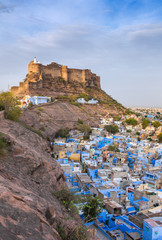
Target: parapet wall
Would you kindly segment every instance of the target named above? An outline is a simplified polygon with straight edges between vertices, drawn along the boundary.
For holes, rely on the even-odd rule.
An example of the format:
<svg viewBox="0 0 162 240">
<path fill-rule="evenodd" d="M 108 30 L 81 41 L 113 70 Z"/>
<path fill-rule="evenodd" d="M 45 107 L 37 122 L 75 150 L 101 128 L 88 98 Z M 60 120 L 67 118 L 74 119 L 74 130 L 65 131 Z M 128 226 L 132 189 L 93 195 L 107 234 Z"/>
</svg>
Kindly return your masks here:
<svg viewBox="0 0 162 240">
<path fill-rule="evenodd" d="M 52 63 L 46 66 L 39 63 L 34 63 L 34 61 L 31 61 L 28 66 L 28 73 L 29 75 L 33 73 L 41 75 L 40 74 L 51 76 L 51 78 L 56 78 L 60 77 L 64 79 L 65 81 L 70 82 L 77 81 L 75 82 L 85 83 L 89 81 L 90 81 L 94 84 L 91 85 L 95 85 L 100 88 L 100 77 L 95 74 L 94 74 L 88 69 L 73 69 L 69 68 L 66 66 L 60 65 L 56 63 Z"/>
<path fill-rule="evenodd" d="M 69 82 L 74 81 L 84 83 L 85 82 L 85 78 L 83 74 L 83 71 L 85 70 L 77 69 L 68 69 L 68 81 L 71 81 Z"/>
</svg>

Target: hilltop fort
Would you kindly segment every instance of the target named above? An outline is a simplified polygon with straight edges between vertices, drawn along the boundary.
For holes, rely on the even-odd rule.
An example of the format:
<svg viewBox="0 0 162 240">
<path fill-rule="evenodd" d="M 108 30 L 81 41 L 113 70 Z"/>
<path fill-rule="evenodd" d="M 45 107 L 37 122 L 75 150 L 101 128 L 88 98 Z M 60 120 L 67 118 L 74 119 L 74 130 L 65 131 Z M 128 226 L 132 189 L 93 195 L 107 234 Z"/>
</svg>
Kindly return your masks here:
<svg viewBox="0 0 162 240">
<path fill-rule="evenodd" d="M 66 66 L 61 65 L 54 62 L 48 65 L 44 65 L 39 62 L 34 57 L 34 61 L 31 61 L 28 66 L 28 73 L 24 81 L 19 83 L 19 86 L 15 86 L 11 88 L 11 92 L 17 96 L 21 97 L 27 94 L 32 95 L 46 95 L 54 97 L 61 94 L 74 94 L 79 93 L 84 91 L 87 87 L 100 89 L 100 77 L 93 73 L 88 69 L 73 69 Z"/>
</svg>

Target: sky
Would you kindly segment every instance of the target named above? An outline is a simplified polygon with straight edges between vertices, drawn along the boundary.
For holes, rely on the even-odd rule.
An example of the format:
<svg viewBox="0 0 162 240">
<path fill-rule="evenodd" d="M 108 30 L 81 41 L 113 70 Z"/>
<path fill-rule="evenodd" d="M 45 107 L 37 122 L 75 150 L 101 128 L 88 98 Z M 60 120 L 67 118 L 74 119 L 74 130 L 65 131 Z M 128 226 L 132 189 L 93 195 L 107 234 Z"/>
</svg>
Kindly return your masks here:
<svg viewBox="0 0 162 240">
<path fill-rule="evenodd" d="M 162 0 L 0 0 L 0 91 L 5 91 L 12 86 L 18 85 L 20 81 L 23 81 L 28 71 L 28 63 L 36 56 L 38 60 L 44 65 L 54 62 L 65 65 L 71 68 L 91 69 L 95 73 L 101 77 L 101 83 L 102 89 L 126 107 L 140 106 L 145 107 L 162 107 Z"/>
</svg>

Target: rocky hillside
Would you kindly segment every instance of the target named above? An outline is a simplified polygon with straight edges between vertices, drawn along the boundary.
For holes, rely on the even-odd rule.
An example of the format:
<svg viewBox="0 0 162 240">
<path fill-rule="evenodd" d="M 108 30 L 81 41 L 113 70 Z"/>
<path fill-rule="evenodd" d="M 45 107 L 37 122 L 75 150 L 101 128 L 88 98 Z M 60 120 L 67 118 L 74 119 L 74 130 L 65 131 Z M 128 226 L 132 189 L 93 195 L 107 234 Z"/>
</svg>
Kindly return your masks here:
<svg viewBox="0 0 162 240">
<path fill-rule="evenodd" d="M 76 128 L 77 126 L 78 119 L 82 119 L 84 123 L 88 123 L 92 126 L 96 127 L 99 125 L 100 121 L 99 122 L 100 117 L 108 116 L 109 114 L 114 115 L 118 114 L 123 112 L 123 109 L 119 110 L 113 106 L 109 107 L 105 104 L 90 105 L 86 104 L 78 106 L 76 106 L 67 100 L 58 100 L 58 101 L 44 105 L 35 106 L 31 108 L 24 111 L 21 118 L 21 123 L 24 127 L 32 129 L 38 131 L 36 132 L 45 137 L 53 138 L 55 134 L 58 129 L 67 127 L 70 129 Z"/>
<path fill-rule="evenodd" d="M 65 208 L 57 199 L 53 194 L 54 191 L 67 187 L 63 173 L 58 163 L 50 157 L 48 145 L 46 141 L 33 132 L 19 124 L 11 121 L 0 118 L 0 132 L 4 139 L 5 139 L 7 151 L 5 155 L 0 156 L 0 215 L 0 240 L 24 240 L 28 239 L 33 240 L 47 240 L 76 239 L 75 229 L 81 229 L 81 223 L 78 215 L 71 216 L 69 212 Z M 64 238 L 60 237 L 60 231 L 64 232 Z M 87 235 L 85 239 L 91 239 L 91 236 Z M 37 112 L 32 114 L 38 116 Z M 71 238 L 67 237 L 65 236 L 71 236 Z"/>
</svg>

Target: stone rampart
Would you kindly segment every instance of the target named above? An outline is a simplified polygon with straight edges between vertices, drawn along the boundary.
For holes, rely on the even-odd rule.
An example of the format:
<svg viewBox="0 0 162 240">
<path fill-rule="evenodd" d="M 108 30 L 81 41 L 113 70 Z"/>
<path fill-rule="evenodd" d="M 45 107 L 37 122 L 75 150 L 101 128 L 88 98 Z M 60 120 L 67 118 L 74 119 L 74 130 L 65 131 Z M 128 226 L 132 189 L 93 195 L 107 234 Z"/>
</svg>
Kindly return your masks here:
<svg viewBox="0 0 162 240">
<path fill-rule="evenodd" d="M 88 69 L 74 69 L 52 62 L 51 64 L 47 65 L 43 65 L 38 62 L 32 61 L 31 61 L 28 66 L 28 73 L 24 82 L 20 82 L 18 87 L 12 87 L 11 90 L 15 95 L 21 96 L 35 92 L 35 94 L 40 94 L 42 91 L 43 95 L 46 91 L 46 95 L 52 94 L 51 93 L 51 91 L 54 91 L 59 92 L 59 88 L 61 93 L 65 91 L 65 92 L 69 91 L 70 93 L 70 84 L 73 83 L 77 85 L 79 82 L 83 88 L 90 87 L 95 87 L 100 88 L 100 77 L 93 73 Z M 63 82 L 62 80 L 68 84 L 66 87 L 61 85 Z"/>
</svg>

